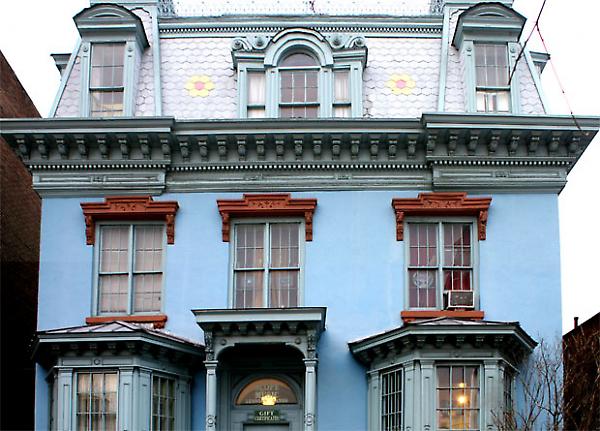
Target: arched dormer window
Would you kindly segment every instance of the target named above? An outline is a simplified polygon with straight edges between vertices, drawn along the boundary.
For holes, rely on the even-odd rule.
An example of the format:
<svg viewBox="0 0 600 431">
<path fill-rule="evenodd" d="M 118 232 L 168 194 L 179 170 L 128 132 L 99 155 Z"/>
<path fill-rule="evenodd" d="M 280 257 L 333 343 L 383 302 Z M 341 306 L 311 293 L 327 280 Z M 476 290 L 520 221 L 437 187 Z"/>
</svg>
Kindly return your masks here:
<svg viewBox="0 0 600 431">
<path fill-rule="evenodd" d="M 355 35 L 335 34 L 325 37 L 314 30 L 302 29 L 287 29 L 272 37 L 264 35 L 253 35 L 234 39 L 232 46 L 232 53 L 234 64 L 238 71 L 239 114 L 241 118 L 279 117 L 284 118 L 309 118 L 362 117 L 362 74 L 366 61 L 367 52 L 364 38 Z"/>
</svg>

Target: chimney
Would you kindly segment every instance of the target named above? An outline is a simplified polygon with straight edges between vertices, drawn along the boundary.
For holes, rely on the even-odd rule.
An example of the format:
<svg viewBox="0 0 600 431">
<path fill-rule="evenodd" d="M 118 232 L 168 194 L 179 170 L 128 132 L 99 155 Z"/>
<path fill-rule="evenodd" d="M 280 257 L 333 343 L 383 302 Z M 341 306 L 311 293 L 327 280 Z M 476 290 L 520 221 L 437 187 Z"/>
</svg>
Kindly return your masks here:
<svg viewBox="0 0 600 431">
<path fill-rule="evenodd" d="M 580 319 L 576 316 L 575 318 L 574 316 L 574 328 L 577 328 L 578 326 L 578 319 Z"/>
</svg>

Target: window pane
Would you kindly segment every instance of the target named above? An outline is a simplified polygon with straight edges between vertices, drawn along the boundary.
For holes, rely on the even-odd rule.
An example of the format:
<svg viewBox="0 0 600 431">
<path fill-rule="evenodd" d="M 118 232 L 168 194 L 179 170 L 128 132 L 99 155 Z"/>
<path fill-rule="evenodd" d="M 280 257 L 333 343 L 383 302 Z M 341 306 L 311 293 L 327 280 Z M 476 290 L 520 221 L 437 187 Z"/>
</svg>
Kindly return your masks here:
<svg viewBox="0 0 600 431">
<path fill-rule="evenodd" d="M 134 287 L 134 312 L 142 312 L 161 311 L 162 282 L 162 274 L 138 274 L 133 277 Z"/>
<path fill-rule="evenodd" d="M 274 271 L 270 272 L 269 287 L 270 285 L 270 306 L 275 308 L 284 307 L 294 307 L 298 306 L 298 277 L 299 273 L 298 269 L 293 271 Z"/>
<path fill-rule="evenodd" d="M 437 371 L 438 387 L 442 388 L 446 388 L 450 387 L 450 368 L 448 367 L 437 367 Z"/>
<path fill-rule="evenodd" d="M 351 117 L 351 107 L 349 106 L 334 106 L 333 111 L 334 109 L 334 117 L 337 118 L 347 118 Z"/>
<path fill-rule="evenodd" d="M 265 72 L 248 72 L 248 92 L 247 105 L 265 105 L 265 92 L 266 94 L 265 85 Z"/>
<path fill-rule="evenodd" d="M 121 313 L 127 312 L 128 292 L 128 275 L 100 275 L 98 283 L 99 295 L 99 312 L 102 313 L 116 312 Z"/>
<path fill-rule="evenodd" d="M 129 226 L 101 226 L 100 241 L 101 245 L 100 252 L 100 272 L 127 272 L 128 258 Z"/>
<path fill-rule="evenodd" d="M 263 271 L 242 271 L 235 273 L 235 307 L 240 308 L 263 307 Z"/>
<path fill-rule="evenodd" d="M 248 108 L 247 113 L 247 117 L 250 118 L 265 118 L 265 108 L 261 107 L 259 108 L 251 107 L 253 108 Z"/>
<path fill-rule="evenodd" d="M 456 290 L 471 291 L 471 278 L 472 270 L 443 270 L 444 278 L 444 291 Z"/>
<path fill-rule="evenodd" d="M 413 223 L 409 225 L 410 247 L 410 255 L 409 266 L 415 266 L 426 267 L 437 266 L 437 224 Z"/>
<path fill-rule="evenodd" d="M 409 280 L 409 306 L 417 308 L 433 308 L 437 306 L 436 284 L 437 270 L 408 270 Z"/>
<path fill-rule="evenodd" d="M 285 382 L 281 380 L 273 378 L 261 378 L 251 382 L 241 390 L 235 401 L 235 405 L 262 405 L 264 396 L 274 397 L 275 404 L 297 404 L 297 397 L 292 388 Z"/>
<path fill-rule="evenodd" d="M 299 67 L 308 66 L 316 66 L 317 64 L 316 60 L 311 56 L 307 54 L 301 53 L 295 53 L 288 56 L 282 61 L 280 65 L 286 67 L 301 66 Z"/>
<path fill-rule="evenodd" d="M 271 224 L 270 240 L 271 242 L 271 257 L 270 268 L 283 268 L 298 267 L 299 263 L 299 225 L 295 223 L 280 224 Z"/>
<path fill-rule="evenodd" d="M 123 90 L 115 90 L 113 91 L 90 91 L 91 103 L 91 116 L 118 116 L 122 115 L 123 107 Z"/>
<path fill-rule="evenodd" d="M 163 237 L 163 226 L 136 226 L 134 231 L 135 253 L 135 272 L 152 271 L 159 271 L 162 269 Z"/>
<path fill-rule="evenodd" d="M 346 102 L 350 101 L 349 75 L 349 71 L 345 70 L 340 71 L 334 71 L 334 102 Z"/>
<path fill-rule="evenodd" d="M 235 268 L 262 268 L 264 265 L 264 225 L 252 224 L 241 224 L 236 226 L 236 263 Z"/>
</svg>

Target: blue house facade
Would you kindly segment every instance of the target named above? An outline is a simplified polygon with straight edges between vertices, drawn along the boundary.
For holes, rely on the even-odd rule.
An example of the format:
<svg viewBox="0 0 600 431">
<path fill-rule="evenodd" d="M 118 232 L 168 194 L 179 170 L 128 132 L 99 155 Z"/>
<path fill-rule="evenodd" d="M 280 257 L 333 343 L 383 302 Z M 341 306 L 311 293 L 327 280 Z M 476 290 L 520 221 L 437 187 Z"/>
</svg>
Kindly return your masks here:
<svg viewBox="0 0 600 431">
<path fill-rule="evenodd" d="M 34 187 L 43 198 L 37 340 L 36 430 L 382 430 L 496 430 L 499 418 L 520 396 L 514 379 L 539 340 L 561 334 L 560 259 L 557 199 L 569 172 L 598 130 L 598 118 L 547 115 L 539 75 L 548 56 L 523 50 L 518 41 L 526 19 L 511 8 L 511 1 L 383 1 L 362 10 L 350 2 L 255 2 L 242 8 L 228 2 L 191 7 L 163 0 L 94 1 L 73 18 L 82 38 L 72 54 L 55 57 L 63 77 L 51 118 L 3 121 L 2 134 L 32 172 Z"/>
</svg>

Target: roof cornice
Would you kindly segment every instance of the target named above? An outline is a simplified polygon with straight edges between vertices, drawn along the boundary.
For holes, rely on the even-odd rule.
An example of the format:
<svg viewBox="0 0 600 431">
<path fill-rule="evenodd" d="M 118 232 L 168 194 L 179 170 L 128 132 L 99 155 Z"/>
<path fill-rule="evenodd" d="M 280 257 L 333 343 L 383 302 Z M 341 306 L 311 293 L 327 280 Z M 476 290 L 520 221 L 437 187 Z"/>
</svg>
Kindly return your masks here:
<svg viewBox="0 0 600 431">
<path fill-rule="evenodd" d="M 293 119 L 176 120 L 170 117 L 149 117 L 102 119 L 82 118 L 34 119 L 3 119 L 1 134 L 34 173 L 34 185 L 39 192 L 61 189 L 55 179 L 37 182 L 36 172 L 85 171 L 91 178 L 77 187 L 69 182 L 65 187 L 73 192 L 94 188 L 103 193 L 156 193 L 170 186 L 164 176 L 179 172 L 225 173 L 273 171 L 351 172 L 360 171 L 380 172 L 389 179 L 403 171 L 432 171 L 432 177 L 423 174 L 423 181 L 433 181 L 433 187 L 441 190 L 459 187 L 464 191 L 487 190 L 496 187 L 506 189 L 538 187 L 554 192 L 561 191 L 567 174 L 600 128 L 600 117 L 586 117 L 477 114 L 425 113 L 418 119 Z M 150 187 L 145 176 L 134 189 L 131 183 L 112 189 L 104 179 L 96 181 L 93 171 L 151 172 L 155 179 Z M 483 177 L 469 174 L 468 169 L 492 170 Z M 279 190 L 304 189 L 297 184 Z M 420 188 L 432 188 L 424 183 Z M 385 185 L 377 179 L 378 186 Z M 540 174 L 539 182 L 533 181 Z M 388 186 L 397 186 L 388 181 Z"/>
</svg>

